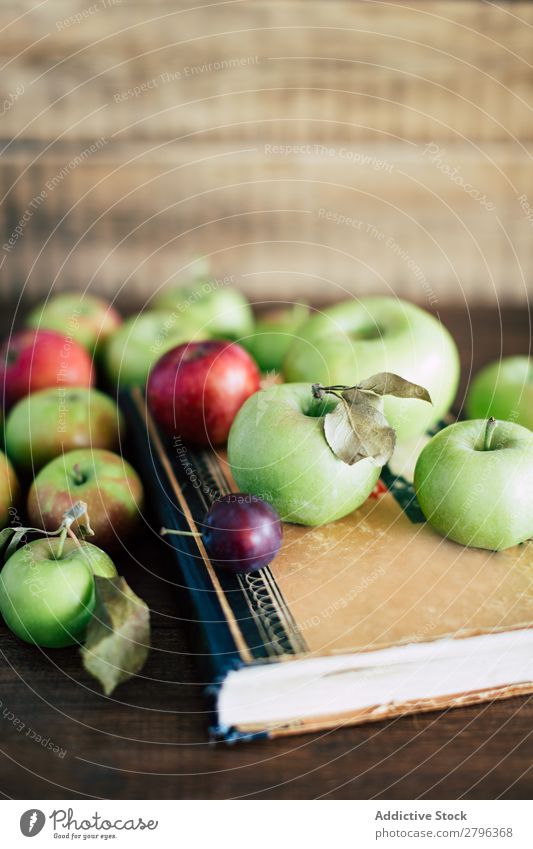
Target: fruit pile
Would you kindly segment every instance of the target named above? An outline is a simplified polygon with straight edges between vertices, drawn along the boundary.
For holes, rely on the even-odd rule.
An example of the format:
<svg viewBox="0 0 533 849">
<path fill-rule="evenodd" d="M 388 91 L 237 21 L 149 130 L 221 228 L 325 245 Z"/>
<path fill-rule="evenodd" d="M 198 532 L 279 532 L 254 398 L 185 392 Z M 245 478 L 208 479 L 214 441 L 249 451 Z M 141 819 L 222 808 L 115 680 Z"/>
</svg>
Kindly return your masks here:
<svg viewBox="0 0 533 849">
<path fill-rule="evenodd" d="M 472 421 L 460 422 L 441 430 L 420 453 L 420 438 L 441 422 L 453 403 L 459 380 L 459 357 L 453 338 L 437 319 L 414 304 L 388 297 L 355 298 L 313 315 L 303 304 L 270 313 L 254 323 L 243 297 L 226 288 L 206 295 L 206 288 L 171 291 L 155 299 L 159 309 L 168 308 L 167 325 L 173 330 L 189 321 L 189 339 L 165 352 L 152 366 L 146 386 L 149 408 L 164 431 L 195 447 L 226 445 L 232 474 L 241 491 L 266 501 L 284 521 L 316 526 L 333 521 L 357 509 L 374 491 L 382 468 L 392 456 L 397 439 L 419 453 L 414 483 L 422 511 L 435 530 L 460 544 L 497 550 L 523 542 L 533 536 L 533 443 L 532 424 L 533 368 L 527 356 L 500 361 L 483 370 L 473 382 L 466 407 Z M 233 526 L 234 560 L 243 569 L 254 557 L 243 558 Z M 265 380 L 259 390 L 259 370 L 280 372 L 285 382 Z M 232 343 L 204 339 L 226 335 Z M 493 415 L 504 421 L 489 422 Z"/>
<path fill-rule="evenodd" d="M 460 373 L 458 351 L 450 334 L 435 317 L 414 304 L 390 297 L 369 297 L 351 300 L 312 314 L 301 305 L 273 313 L 257 321 L 251 332 L 248 319 L 241 314 L 239 345 L 204 341 L 184 343 L 165 354 L 151 369 L 147 385 L 147 400 L 154 417 L 166 432 L 196 446 L 226 445 L 232 475 L 241 491 L 269 502 L 283 521 L 312 526 L 332 522 L 356 510 L 374 491 L 383 466 L 390 460 L 397 440 L 418 454 L 414 483 L 421 510 L 434 530 L 459 544 L 495 550 L 505 549 L 533 537 L 533 372 L 528 356 L 502 360 L 487 367 L 474 380 L 466 403 L 470 419 L 443 428 L 421 451 L 421 440 L 429 430 L 439 427 L 455 399 Z M 260 370 L 281 372 L 284 382 L 270 380 L 257 392 L 258 374 L 252 361 L 244 356 L 241 346 L 250 352 Z M 204 334 L 215 318 L 206 310 L 206 322 L 196 330 Z M 177 299 L 167 296 L 166 304 L 176 307 Z M 224 291 L 219 293 L 218 308 L 222 308 Z M 236 545 L 235 562 L 242 562 Z"/>
<path fill-rule="evenodd" d="M 137 473 L 119 452 L 125 424 L 115 401 L 94 387 L 96 372 L 106 344 L 121 326 L 121 317 L 107 302 L 89 295 L 67 294 L 51 298 L 27 316 L 26 327 L 6 339 L 0 350 L 0 373 L 3 401 L 5 454 L 0 455 L 0 554 L 5 565 L 0 573 L 0 611 L 8 627 L 23 640 L 50 649 L 85 643 L 81 652 L 85 668 L 99 680 L 107 694 L 142 667 L 149 652 L 149 610 L 119 575 L 110 556 L 126 543 L 138 521 L 143 502 L 143 488 Z M 24 504 L 20 495 L 25 489 L 28 493 Z M 24 513 L 30 526 L 23 525 Z"/>
<path fill-rule="evenodd" d="M 448 413 L 458 387 L 459 359 L 453 339 L 437 319 L 413 304 L 384 296 L 356 299 L 319 312 L 300 305 L 272 312 L 255 321 L 248 301 L 235 289 L 199 279 L 190 286 L 164 289 L 143 312 L 124 321 L 109 303 L 85 293 L 51 296 L 28 315 L 25 328 L 11 335 L 0 348 L 0 365 L 6 454 L 0 453 L 0 548 L 4 564 L 0 577 L 0 611 L 8 627 L 24 641 L 51 648 L 83 643 L 83 663 L 108 692 L 143 666 L 149 647 L 149 611 L 118 574 L 110 556 L 126 544 L 140 518 L 144 494 L 140 478 L 121 453 L 126 425 L 114 398 L 94 386 L 98 375 L 111 393 L 135 386 L 145 388 L 148 406 L 161 431 L 193 448 L 226 446 L 233 477 L 241 491 L 214 502 L 198 535 L 216 567 L 233 571 L 254 571 L 274 559 L 282 541 L 282 521 L 321 526 L 349 514 L 376 492 L 381 471 L 400 441 L 415 444 Z M 414 483 L 421 509 L 434 530 L 459 543 L 498 551 L 533 537 L 533 367 L 525 356 L 489 365 L 473 382 L 466 407 L 470 418 L 441 429 L 419 452 Z M 21 526 L 22 489 L 27 488 L 25 511 L 31 527 Z"/>
</svg>

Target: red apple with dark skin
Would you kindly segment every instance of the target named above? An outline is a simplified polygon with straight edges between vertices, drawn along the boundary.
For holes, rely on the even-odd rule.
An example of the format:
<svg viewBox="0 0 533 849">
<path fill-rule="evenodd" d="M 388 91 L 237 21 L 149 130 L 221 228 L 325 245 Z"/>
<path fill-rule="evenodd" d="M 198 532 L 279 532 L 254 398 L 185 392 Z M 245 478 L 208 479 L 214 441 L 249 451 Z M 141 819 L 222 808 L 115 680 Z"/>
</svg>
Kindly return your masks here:
<svg viewBox="0 0 533 849">
<path fill-rule="evenodd" d="M 6 406 L 10 406 L 23 397 L 32 392 L 50 387 L 67 386 L 92 386 L 94 381 L 91 357 L 84 348 L 69 337 L 47 330 L 22 330 L 5 340 L 0 350 L 0 391 L 4 396 Z"/>
<path fill-rule="evenodd" d="M 260 388 L 260 375 L 256 364 L 247 352 L 238 344 L 224 341 L 210 340 L 177 346 L 162 356 L 153 367 L 148 378 L 147 393 L 149 407 L 157 422 L 169 435 L 180 435 L 185 443 L 198 447 L 225 444 L 233 420 L 243 403 Z"/>
<path fill-rule="evenodd" d="M 108 450 L 83 448 L 71 451 L 52 460 L 38 473 L 28 495 L 28 512 L 32 525 L 51 531 L 58 527 L 65 512 L 77 501 L 85 501 L 94 534 L 88 540 L 106 551 L 119 549 L 131 534 L 139 520 L 143 499 L 143 489 L 140 479 L 131 465 L 118 455 Z M 71 526 L 76 531 L 77 522 Z"/>
</svg>

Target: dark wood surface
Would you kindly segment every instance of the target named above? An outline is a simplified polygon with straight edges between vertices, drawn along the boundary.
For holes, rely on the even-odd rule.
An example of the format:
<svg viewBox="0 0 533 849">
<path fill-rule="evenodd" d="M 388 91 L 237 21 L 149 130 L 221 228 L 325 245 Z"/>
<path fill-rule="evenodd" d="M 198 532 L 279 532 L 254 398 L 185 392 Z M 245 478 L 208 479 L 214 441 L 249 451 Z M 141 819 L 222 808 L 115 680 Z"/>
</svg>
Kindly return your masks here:
<svg viewBox="0 0 533 849">
<path fill-rule="evenodd" d="M 39 651 L 16 640 L 4 626 L 0 626 L 0 789 L 7 798 L 101 797 L 106 798 L 375 798 L 530 798 L 533 790 L 531 739 L 533 724 L 533 696 L 474 707 L 412 716 L 318 734 L 227 747 L 207 743 L 207 717 L 199 678 L 179 599 L 172 586 L 172 573 L 148 517 L 146 525 L 117 562 L 134 589 L 148 601 L 153 613 L 153 651 L 142 676 L 121 687 L 112 698 L 104 697 L 81 671 L 76 650 Z M 441 315 L 456 337 L 461 350 L 464 379 L 491 358 L 530 350 L 530 316 L 527 309 L 473 310 L 449 307 Z M 55 753 L 44 745 L 47 741 L 63 750 Z"/>
</svg>

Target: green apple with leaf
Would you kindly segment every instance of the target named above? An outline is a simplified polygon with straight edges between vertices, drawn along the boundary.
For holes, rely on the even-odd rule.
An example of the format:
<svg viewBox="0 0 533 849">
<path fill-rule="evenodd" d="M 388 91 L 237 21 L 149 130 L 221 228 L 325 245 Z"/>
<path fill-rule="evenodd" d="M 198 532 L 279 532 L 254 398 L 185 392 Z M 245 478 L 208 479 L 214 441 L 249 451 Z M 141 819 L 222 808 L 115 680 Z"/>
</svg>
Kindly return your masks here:
<svg viewBox="0 0 533 849">
<path fill-rule="evenodd" d="M 94 576 L 113 577 L 117 574 L 114 564 L 104 551 L 85 541 L 78 543 L 68 538 L 62 546 L 59 538 L 33 540 L 18 550 L 11 556 L 0 574 L 0 611 L 10 630 L 23 640 L 45 647 L 62 647 L 75 644 L 82 640 L 96 604 Z"/>
<path fill-rule="evenodd" d="M 533 430 L 533 363 L 528 356 L 516 356 L 502 359 L 489 364 L 477 374 L 471 384 L 466 401 L 466 412 L 468 417 L 474 419 L 491 417 L 511 421 Z"/>
<path fill-rule="evenodd" d="M 419 400 L 390 397 L 385 398 L 384 413 L 401 440 L 422 434 L 447 412 L 456 394 L 459 376 L 459 359 L 456 345 L 446 328 L 431 314 L 409 302 L 389 297 L 368 297 L 343 302 L 309 319 L 299 330 L 285 357 L 283 370 L 286 381 L 320 381 L 323 385 L 356 382 L 373 373 L 393 371 L 409 381 L 426 387 L 434 403 L 430 406 Z"/>
<path fill-rule="evenodd" d="M 414 484 L 417 497 L 424 516 L 433 528 L 442 535 L 462 545 L 491 550 L 502 550 L 533 538 L 533 432 L 517 424 L 490 419 L 457 422 L 443 429 L 432 438 L 419 455 L 415 469 Z"/>
<path fill-rule="evenodd" d="M 228 439 L 228 458 L 233 476 L 240 490 L 257 496 L 269 502 L 285 521 L 309 525 L 321 525 L 341 518 L 359 507 L 367 498 L 376 484 L 382 467 L 392 456 L 396 438 L 382 411 L 383 396 L 393 394 L 398 397 L 427 403 L 430 399 L 426 391 L 394 374 L 381 373 L 354 386 L 335 385 L 283 384 L 257 392 L 246 401 L 234 420 Z"/>
<path fill-rule="evenodd" d="M 7 528 L 0 535 L 0 550 L 3 554 L 4 565 L 0 574 L 0 613 L 9 629 L 22 640 L 45 648 L 62 648 L 86 641 L 81 651 L 84 666 L 101 684 L 107 694 L 141 669 L 148 655 L 150 634 L 149 612 L 145 603 L 135 595 L 124 580 L 118 576 L 114 563 L 104 551 L 92 544 L 76 538 L 73 528 L 83 522 L 86 534 L 92 533 L 86 503 L 78 501 L 66 512 L 57 530 L 48 532 L 33 528 Z M 29 533 L 45 536 L 18 547 Z"/>
</svg>

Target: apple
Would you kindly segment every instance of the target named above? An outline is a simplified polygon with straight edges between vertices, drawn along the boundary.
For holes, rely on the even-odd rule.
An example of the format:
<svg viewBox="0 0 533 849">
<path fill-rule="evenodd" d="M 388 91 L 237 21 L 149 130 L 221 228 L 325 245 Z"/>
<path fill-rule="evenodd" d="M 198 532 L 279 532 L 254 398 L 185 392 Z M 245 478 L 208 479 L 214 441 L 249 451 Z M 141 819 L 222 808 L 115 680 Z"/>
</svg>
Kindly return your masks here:
<svg viewBox="0 0 533 849">
<path fill-rule="evenodd" d="M 217 340 L 208 341 L 180 345 L 167 352 L 154 366 L 149 375 L 147 386 L 147 398 L 150 409 L 156 420 L 167 434 L 181 436 L 185 443 L 196 446 L 219 445 L 226 441 L 230 427 L 239 409 L 250 395 L 259 389 L 260 377 L 256 364 L 247 352 L 239 344 Z"/>
<path fill-rule="evenodd" d="M 309 309 L 302 305 L 296 305 L 291 308 L 285 308 L 269 311 L 256 320 L 253 332 L 247 339 L 243 339 L 241 343 L 255 359 L 262 371 L 281 371 L 284 357 L 298 330 L 309 316 Z"/>
<path fill-rule="evenodd" d="M 186 286 L 171 285 L 162 290 L 154 299 L 154 308 L 169 311 L 173 314 L 184 318 L 209 335 L 234 340 L 240 340 L 247 337 L 253 330 L 253 315 L 249 302 L 240 291 L 229 285 L 223 285 L 223 281 L 205 279 Z"/>
<path fill-rule="evenodd" d="M 533 363 L 528 356 L 517 356 L 502 359 L 489 364 L 478 373 L 472 382 L 466 401 L 466 411 L 469 418 L 486 418 L 490 416 L 500 419 L 513 421 L 533 430 Z"/>
<path fill-rule="evenodd" d="M 55 648 L 69 646 L 81 641 L 95 607 L 95 594 L 94 575 L 111 578 L 117 575 L 115 566 L 106 553 L 94 545 L 83 541 L 79 543 L 71 539 L 63 541 L 57 538 L 35 540 L 16 551 L 9 559 L 0 573 L 0 612 L 11 631 L 23 640 L 45 647 Z"/>
<path fill-rule="evenodd" d="M 163 353 L 179 344 L 193 339 L 198 341 L 206 337 L 205 332 L 201 332 L 193 322 L 183 316 L 174 316 L 162 311 L 147 311 L 137 316 L 133 316 L 125 321 L 120 329 L 107 342 L 104 353 L 104 365 L 108 378 L 113 385 L 125 388 L 145 384 L 151 367 Z"/>
<path fill-rule="evenodd" d="M 131 534 L 137 523 L 143 500 L 143 490 L 139 477 L 131 465 L 118 455 L 106 450 L 82 448 L 68 452 L 50 461 L 37 475 L 30 489 L 28 497 L 28 514 L 33 525 L 49 531 L 54 530 L 60 525 L 64 513 L 76 502 L 80 500 L 86 503 L 94 535 L 92 541 L 106 550 L 116 549 Z"/>
<path fill-rule="evenodd" d="M 398 299 L 385 297 L 369 297 L 341 303 L 309 319 L 299 330 L 285 357 L 283 370 L 286 381 L 307 381 L 311 383 L 352 385 L 374 373 L 393 372 L 428 389 L 432 399 L 432 407 L 421 400 L 385 398 L 384 413 L 400 440 L 419 435 L 441 419 L 448 410 L 456 394 L 459 377 L 459 359 L 456 346 L 450 334 L 436 318 L 413 304 Z"/>
<path fill-rule="evenodd" d="M 9 525 L 11 518 L 11 513 L 17 500 L 19 492 L 19 487 L 16 475 L 10 462 L 3 452 L 0 451 L 0 530 Z"/>
<path fill-rule="evenodd" d="M 329 446 L 324 435 L 324 416 L 335 407 L 339 400 L 328 395 L 323 401 L 313 398 L 310 383 L 274 385 L 251 396 L 237 415 L 230 431 L 228 443 L 228 458 L 233 476 L 239 488 L 269 502 L 285 521 L 308 525 L 321 525 L 343 517 L 361 505 L 373 490 L 380 475 L 380 469 L 369 457 L 351 466 L 338 459 Z"/>
<path fill-rule="evenodd" d="M 92 355 L 120 325 L 122 320 L 120 314 L 107 300 L 91 294 L 75 292 L 67 292 L 52 296 L 37 306 L 29 313 L 26 323 L 28 327 L 55 331 L 69 336 L 81 345 Z"/>
<path fill-rule="evenodd" d="M 17 468 L 30 473 L 37 471 L 52 459 L 65 452 L 77 448 L 89 447 L 116 450 L 119 446 L 121 432 L 124 428 L 123 416 L 113 400 L 94 388 L 74 387 L 63 389 L 53 388 L 41 390 L 23 398 L 11 409 L 6 422 L 6 451 Z"/>
<path fill-rule="evenodd" d="M 17 332 L 6 340 L 0 349 L 0 386 L 3 390 L 6 407 L 10 406 L 25 395 L 45 388 L 61 386 L 91 386 L 93 382 L 92 361 L 87 351 L 71 338 L 52 331 L 27 329 Z"/>
<path fill-rule="evenodd" d="M 525 541 L 533 536 L 533 433 L 519 424 L 490 420 L 459 421 L 447 427 L 435 435 L 421 452 L 416 464 L 414 482 L 417 497 L 424 515 L 433 528 L 446 537 L 463 545 L 492 550 L 501 550 Z"/>
</svg>

